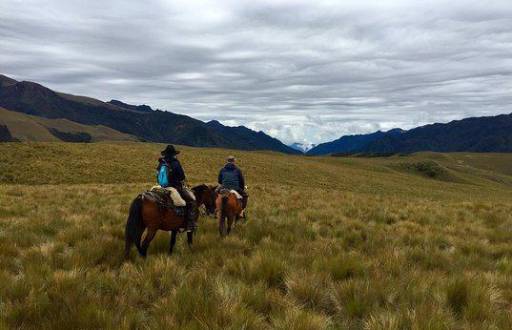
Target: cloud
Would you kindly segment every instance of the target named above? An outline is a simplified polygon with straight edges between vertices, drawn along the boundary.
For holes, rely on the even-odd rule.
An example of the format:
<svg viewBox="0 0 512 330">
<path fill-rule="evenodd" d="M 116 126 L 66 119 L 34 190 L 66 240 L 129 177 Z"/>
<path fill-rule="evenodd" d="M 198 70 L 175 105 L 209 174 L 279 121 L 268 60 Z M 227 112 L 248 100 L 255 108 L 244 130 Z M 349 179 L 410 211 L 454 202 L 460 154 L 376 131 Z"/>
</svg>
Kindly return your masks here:
<svg viewBox="0 0 512 330">
<path fill-rule="evenodd" d="M 0 7 L 0 71 L 19 79 L 36 81 L 60 91 L 91 96 L 106 100 L 113 98 L 185 114 L 204 120 L 216 119 L 226 124 L 243 125 L 266 132 L 287 142 L 323 142 L 344 135 L 397 127 L 408 128 L 432 122 L 444 122 L 465 117 L 512 112 L 509 106 L 512 102 L 512 8 L 508 0 L 487 2 L 435 0 L 426 2 L 385 0 L 381 1 L 152 1 L 137 2 L 119 1 L 67 1 L 3 0 Z"/>
</svg>

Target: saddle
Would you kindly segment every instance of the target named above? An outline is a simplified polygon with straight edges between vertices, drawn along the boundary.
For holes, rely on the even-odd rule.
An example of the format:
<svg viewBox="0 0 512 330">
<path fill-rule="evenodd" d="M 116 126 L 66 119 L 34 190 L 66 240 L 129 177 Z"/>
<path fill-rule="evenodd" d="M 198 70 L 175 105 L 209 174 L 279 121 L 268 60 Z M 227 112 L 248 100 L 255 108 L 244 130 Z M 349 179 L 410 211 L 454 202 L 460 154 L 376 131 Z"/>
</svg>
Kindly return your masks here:
<svg viewBox="0 0 512 330">
<path fill-rule="evenodd" d="M 186 206 L 186 202 L 181 196 L 177 189 L 170 187 L 164 188 L 158 185 L 157 186 L 153 186 L 150 191 L 162 196 L 163 196 L 170 200 L 174 206 L 178 207 L 182 207 Z"/>
<path fill-rule="evenodd" d="M 185 212 L 186 203 L 175 188 L 163 188 L 159 186 L 154 186 L 150 191 L 146 191 L 142 193 L 142 198 L 149 200 L 157 204 L 160 208 L 165 209 L 172 209 L 180 216 L 184 216 Z"/>
</svg>

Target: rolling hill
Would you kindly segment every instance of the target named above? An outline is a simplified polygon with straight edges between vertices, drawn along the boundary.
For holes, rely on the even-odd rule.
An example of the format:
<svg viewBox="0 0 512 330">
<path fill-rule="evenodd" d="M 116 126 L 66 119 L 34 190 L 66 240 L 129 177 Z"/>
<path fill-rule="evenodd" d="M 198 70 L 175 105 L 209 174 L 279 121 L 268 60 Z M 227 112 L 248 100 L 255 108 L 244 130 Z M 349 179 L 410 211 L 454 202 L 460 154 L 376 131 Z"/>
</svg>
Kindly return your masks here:
<svg viewBox="0 0 512 330">
<path fill-rule="evenodd" d="M 65 119 L 84 125 L 101 125 L 126 134 L 148 141 L 206 147 L 222 147 L 246 150 L 270 150 L 293 154 L 298 152 L 262 132 L 256 132 L 243 127 L 230 127 L 219 124 L 214 127 L 196 119 L 187 116 L 159 110 L 153 111 L 149 106 L 136 106 L 113 100 L 107 103 L 91 98 L 55 92 L 37 83 L 24 81 L 19 82 L 8 77 L 0 75 L 0 106 L 8 110 L 51 119 Z"/>
<path fill-rule="evenodd" d="M 112 129 L 101 125 L 84 125 L 73 122 L 66 119 L 49 119 L 6 110 L 0 107 L 0 124 L 8 131 L 11 136 L 11 140 L 23 141 L 56 142 L 54 141 L 71 142 L 88 142 L 111 141 L 137 141 L 138 138 Z M 6 142 L 10 139 L 0 137 L 0 142 Z"/>
</svg>

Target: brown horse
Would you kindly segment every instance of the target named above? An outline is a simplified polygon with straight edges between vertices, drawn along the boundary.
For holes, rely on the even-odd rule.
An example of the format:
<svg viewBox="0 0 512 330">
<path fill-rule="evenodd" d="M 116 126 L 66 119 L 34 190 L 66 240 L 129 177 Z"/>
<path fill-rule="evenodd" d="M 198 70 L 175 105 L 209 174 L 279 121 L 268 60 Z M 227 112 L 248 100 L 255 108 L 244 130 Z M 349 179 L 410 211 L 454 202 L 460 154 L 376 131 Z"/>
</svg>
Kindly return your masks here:
<svg viewBox="0 0 512 330">
<path fill-rule="evenodd" d="M 216 199 L 216 206 L 217 218 L 219 222 L 219 232 L 222 238 L 223 237 L 229 234 L 231 230 L 233 225 L 239 218 L 239 216 L 242 211 L 242 201 L 238 199 L 236 194 L 226 189 L 221 189 Z M 227 229 L 226 226 L 226 219 L 227 221 Z"/>
<path fill-rule="evenodd" d="M 169 254 L 172 254 L 174 246 L 176 242 L 176 237 L 179 230 L 185 228 L 186 221 L 184 215 L 178 214 L 175 209 L 163 207 L 150 198 L 144 198 L 144 194 L 139 194 L 133 201 L 130 208 L 125 230 L 125 258 L 129 258 L 130 250 L 134 243 L 139 253 L 142 257 L 146 257 L 148 248 L 155 235 L 158 230 L 171 231 L 171 237 L 169 250 Z M 208 191 L 204 189 L 193 189 L 193 190 L 197 200 L 207 207 L 211 209 L 211 203 L 207 197 Z M 193 243 L 193 232 L 187 232 L 187 242 L 190 249 Z M 142 235 L 146 229 L 146 235 L 141 244 Z"/>
<path fill-rule="evenodd" d="M 203 184 L 191 188 L 196 197 L 198 207 L 205 205 L 206 215 L 214 215 L 216 206 L 215 202 L 216 198 L 216 193 L 215 191 L 218 186 L 214 186 Z"/>
</svg>

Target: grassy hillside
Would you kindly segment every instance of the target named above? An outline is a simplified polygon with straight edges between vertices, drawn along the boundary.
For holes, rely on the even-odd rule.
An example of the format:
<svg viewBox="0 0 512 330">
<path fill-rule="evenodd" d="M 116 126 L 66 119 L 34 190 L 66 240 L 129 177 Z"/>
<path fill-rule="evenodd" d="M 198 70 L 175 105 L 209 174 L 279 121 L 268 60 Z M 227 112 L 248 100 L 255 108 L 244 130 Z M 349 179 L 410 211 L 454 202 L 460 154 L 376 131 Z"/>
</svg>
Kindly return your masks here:
<svg viewBox="0 0 512 330">
<path fill-rule="evenodd" d="M 96 144 L 30 143 L 0 143 L 0 327 L 43 328 L 150 328 L 163 327 L 195 329 L 269 329 L 476 329 L 489 328 L 508 329 L 512 327 L 512 180 L 510 169 L 512 154 L 417 154 L 413 156 L 369 159 L 355 158 L 312 158 L 277 154 L 209 149 L 182 148 L 182 159 L 191 184 L 213 182 L 226 154 L 233 153 L 239 158 L 250 188 L 250 221 L 236 227 L 231 236 L 221 242 L 213 219 L 202 217 L 194 251 L 189 251 L 180 236 L 175 256 L 167 256 L 168 236 L 161 231 L 150 248 L 148 260 L 144 261 L 133 254 L 130 262 L 122 263 L 123 229 L 129 205 L 135 195 L 153 184 L 155 161 L 163 145 L 136 143 Z"/>
<path fill-rule="evenodd" d="M 21 141 L 29 141 L 50 142 L 61 141 L 62 137 L 59 137 L 59 133 L 70 134 L 87 134 L 90 138 L 90 142 L 107 141 L 137 141 L 138 139 L 132 136 L 101 125 L 96 126 L 79 124 L 65 119 L 48 119 L 16 112 L 10 111 L 0 107 L 0 123 L 8 128 L 13 137 Z"/>
</svg>

